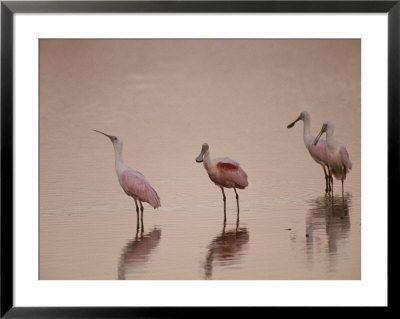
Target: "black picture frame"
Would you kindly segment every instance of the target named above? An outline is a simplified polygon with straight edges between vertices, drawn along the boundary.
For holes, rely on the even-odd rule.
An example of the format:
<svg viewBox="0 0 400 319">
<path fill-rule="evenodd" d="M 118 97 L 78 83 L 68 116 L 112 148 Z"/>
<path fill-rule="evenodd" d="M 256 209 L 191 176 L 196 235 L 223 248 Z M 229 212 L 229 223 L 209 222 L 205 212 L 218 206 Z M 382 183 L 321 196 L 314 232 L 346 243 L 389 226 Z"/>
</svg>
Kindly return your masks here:
<svg viewBox="0 0 400 319">
<path fill-rule="evenodd" d="M 397 184 L 399 183 L 399 159 L 400 129 L 399 121 L 400 89 L 400 1 L 282 1 L 277 1 L 1 1 L 1 309 L 0 316 L 7 318 L 140 318 L 148 317 L 159 318 L 191 317 L 201 315 L 225 316 L 232 309 L 203 307 L 194 309 L 190 307 L 30 307 L 15 307 L 13 301 L 13 131 L 13 25 L 14 13 L 117 13 L 121 12 L 198 13 L 203 12 L 208 13 L 239 12 L 254 13 L 258 12 L 281 13 L 388 13 L 388 19 L 388 172 L 380 172 L 388 174 L 388 212 L 377 212 L 377 215 L 388 213 L 388 242 L 389 252 L 391 247 L 389 239 L 393 232 L 393 215 L 399 212 Z M 257 307 L 241 307 L 234 310 L 235 315 L 249 316 L 249 310 L 265 312 L 277 308 Z M 298 316 L 309 314 L 309 307 L 289 307 L 284 311 L 292 311 Z M 379 307 L 387 312 L 391 306 L 392 295 L 388 294 L 388 307 Z M 346 311 L 355 314 L 353 310 L 347 307 Z M 388 253 L 388 265 L 392 264 Z M 390 287 L 390 279 L 387 286 Z M 330 310 L 335 313 L 336 309 Z"/>
</svg>

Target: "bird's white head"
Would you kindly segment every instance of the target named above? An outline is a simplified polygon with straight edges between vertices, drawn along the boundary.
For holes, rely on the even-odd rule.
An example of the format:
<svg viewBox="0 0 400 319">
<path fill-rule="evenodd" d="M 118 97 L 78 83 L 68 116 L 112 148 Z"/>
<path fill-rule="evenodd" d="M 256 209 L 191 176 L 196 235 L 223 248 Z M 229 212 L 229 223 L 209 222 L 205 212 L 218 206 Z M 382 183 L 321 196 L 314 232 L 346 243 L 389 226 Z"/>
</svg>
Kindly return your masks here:
<svg viewBox="0 0 400 319">
<path fill-rule="evenodd" d="M 294 126 L 296 122 L 300 120 L 304 121 L 309 120 L 310 117 L 308 112 L 306 111 L 302 111 L 296 120 L 288 125 L 287 128 L 292 128 Z"/>
<path fill-rule="evenodd" d="M 326 125 L 326 129 L 325 129 L 327 136 L 329 136 L 333 135 L 335 127 L 333 123 L 330 121 L 325 121 L 324 124 Z"/>
<path fill-rule="evenodd" d="M 315 145 L 319 142 L 318 141 L 323 133 L 326 133 L 327 137 L 330 136 L 332 136 L 334 131 L 334 125 L 333 123 L 329 121 L 325 121 L 323 124 L 321 129 L 319 133 L 315 139 L 313 143 L 313 145 Z"/>
<path fill-rule="evenodd" d="M 196 162 L 201 163 L 199 162 L 203 162 L 204 158 L 204 156 L 207 152 L 209 149 L 209 145 L 206 143 L 205 142 L 202 146 L 201 152 L 198 157 L 195 158 Z"/>
<path fill-rule="evenodd" d="M 102 132 L 97 130 L 92 130 L 94 131 L 102 134 L 106 136 L 110 139 L 113 144 L 115 152 L 119 154 L 123 153 L 122 152 L 123 143 L 121 138 L 117 136 L 108 135 L 108 134 Z"/>
</svg>

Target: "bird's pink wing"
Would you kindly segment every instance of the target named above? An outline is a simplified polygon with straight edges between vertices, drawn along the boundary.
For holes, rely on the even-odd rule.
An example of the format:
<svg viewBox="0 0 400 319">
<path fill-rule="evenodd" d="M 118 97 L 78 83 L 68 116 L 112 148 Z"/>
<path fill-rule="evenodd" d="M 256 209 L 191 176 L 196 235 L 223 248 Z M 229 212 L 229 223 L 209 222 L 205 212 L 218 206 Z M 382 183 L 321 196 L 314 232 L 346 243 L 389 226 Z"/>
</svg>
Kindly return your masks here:
<svg viewBox="0 0 400 319">
<path fill-rule="evenodd" d="M 215 158 L 213 161 L 220 165 L 223 165 L 228 164 L 228 168 L 230 164 L 236 167 L 240 167 L 240 164 L 237 162 L 227 157 L 223 157 L 221 158 Z"/>
<path fill-rule="evenodd" d="M 240 188 L 244 188 L 248 186 L 248 178 L 247 174 L 243 171 L 238 163 L 232 160 L 228 159 L 224 159 L 223 161 L 219 161 L 216 165 L 218 169 L 219 173 L 219 179 L 223 182 L 228 182 L 230 181 L 234 183 L 234 187 Z"/>
<path fill-rule="evenodd" d="M 149 203 L 152 207 L 156 208 L 161 206 L 159 196 L 142 174 L 136 174 L 130 171 L 125 171 L 122 175 L 122 182 L 126 192 L 137 197 L 140 200 Z"/>
<path fill-rule="evenodd" d="M 346 166 L 346 173 L 350 170 L 348 169 L 352 169 L 352 162 L 350 160 L 349 155 L 346 148 L 345 147 L 341 147 L 340 150 L 340 154 L 342 163 Z"/>
<path fill-rule="evenodd" d="M 327 159 L 326 148 L 326 144 L 325 140 L 320 139 L 317 144 L 317 145 L 310 144 L 308 147 L 308 150 L 313 159 L 318 163 L 322 165 L 327 165 L 328 161 Z"/>
<path fill-rule="evenodd" d="M 222 171 L 234 171 L 238 169 L 239 167 L 239 165 L 236 165 L 230 162 L 218 162 L 217 164 L 217 168 Z"/>
</svg>

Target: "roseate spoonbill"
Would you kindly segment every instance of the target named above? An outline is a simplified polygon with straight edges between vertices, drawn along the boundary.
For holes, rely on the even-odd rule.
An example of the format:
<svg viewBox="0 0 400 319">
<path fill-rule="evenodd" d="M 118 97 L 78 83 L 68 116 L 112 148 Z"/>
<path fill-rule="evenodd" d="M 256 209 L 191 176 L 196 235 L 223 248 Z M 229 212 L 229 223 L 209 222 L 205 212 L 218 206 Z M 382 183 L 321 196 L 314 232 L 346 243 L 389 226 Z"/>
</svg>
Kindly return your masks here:
<svg viewBox="0 0 400 319">
<path fill-rule="evenodd" d="M 215 184 L 221 188 L 223 196 L 224 206 L 224 222 L 226 222 L 226 198 L 224 188 L 233 188 L 235 192 L 236 196 L 237 206 L 237 211 L 239 215 L 239 197 L 236 188 L 243 189 L 248 186 L 248 179 L 247 175 L 240 166 L 240 164 L 226 157 L 222 158 L 210 159 L 209 145 L 205 142 L 202 146 L 201 152 L 197 158 L 196 157 L 196 162 L 204 162 L 204 167 L 208 174 L 210 178 Z"/>
<path fill-rule="evenodd" d="M 130 168 L 123 162 L 122 155 L 122 151 L 123 143 L 120 137 L 109 135 L 97 130 L 92 130 L 106 136 L 110 139 L 113 145 L 115 154 L 115 169 L 120 184 L 125 193 L 133 198 L 135 202 L 137 215 L 137 226 L 139 229 L 139 208 L 138 203 L 139 201 L 141 212 L 141 224 L 143 230 L 143 212 L 144 210 L 142 202 L 146 202 L 151 205 L 154 209 L 161 206 L 160 199 L 157 193 L 147 180 L 144 175 L 137 171 Z"/>
<path fill-rule="evenodd" d="M 315 145 L 317 144 L 322 134 L 326 132 L 326 151 L 328 162 L 328 168 L 330 177 L 331 189 L 333 193 L 333 179 L 332 174 L 337 180 L 341 180 L 342 184 L 342 196 L 344 195 L 343 184 L 347 174 L 352 167 L 352 163 L 350 160 L 349 155 L 345 146 L 341 143 L 337 141 L 333 138 L 334 129 L 334 125 L 331 121 L 327 121 L 323 123 L 323 124 L 320 132 L 315 139 L 313 143 Z"/>
<path fill-rule="evenodd" d="M 326 185 L 325 191 L 327 194 L 330 190 L 330 178 L 326 168 L 328 164 L 326 150 L 326 143 L 324 139 L 320 139 L 316 145 L 312 145 L 315 139 L 310 133 L 310 129 L 311 121 L 309 113 L 307 111 L 303 111 L 296 120 L 287 126 L 287 128 L 292 128 L 298 120 L 302 120 L 304 124 L 303 129 L 303 137 L 304 143 L 311 156 L 317 163 L 321 165 L 324 171 Z"/>
</svg>

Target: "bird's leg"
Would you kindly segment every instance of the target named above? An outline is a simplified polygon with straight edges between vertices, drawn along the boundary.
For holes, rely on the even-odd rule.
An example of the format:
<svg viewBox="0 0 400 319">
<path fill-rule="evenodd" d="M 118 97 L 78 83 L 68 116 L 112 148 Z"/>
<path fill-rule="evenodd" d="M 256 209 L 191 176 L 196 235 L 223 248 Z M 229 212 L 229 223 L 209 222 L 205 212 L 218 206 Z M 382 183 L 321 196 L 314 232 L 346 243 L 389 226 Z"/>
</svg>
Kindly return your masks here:
<svg viewBox="0 0 400 319">
<path fill-rule="evenodd" d="M 141 212 L 141 222 L 142 232 L 144 231 L 143 216 L 144 207 L 143 206 L 141 201 L 139 200 Z"/>
<path fill-rule="evenodd" d="M 326 173 L 326 169 L 325 166 L 322 166 L 324 171 L 326 184 L 325 192 L 328 193 L 330 190 L 329 184 L 330 184 L 329 176 L 327 172 Z"/>
<path fill-rule="evenodd" d="M 329 186 L 330 190 L 329 190 L 332 196 L 333 199 L 333 180 L 332 171 L 330 167 L 328 165 L 328 171 L 329 177 L 328 175 L 329 181 Z"/>
<path fill-rule="evenodd" d="M 141 201 L 139 200 L 141 212 L 143 216 L 143 214 L 144 208 Z"/>
<path fill-rule="evenodd" d="M 136 207 L 137 217 L 137 230 L 139 230 L 139 207 L 136 199 L 134 199 Z"/>
<path fill-rule="evenodd" d="M 239 215 L 239 196 L 236 190 L 236 188 L 234 188 L 235 194 L 236 194 L 237 206 L 237 212 Z"/>
<path fill-rule="evenodd" d="M 223 187 L 221 187 L 222 192 L 223 196 L 224 206 L 224 225 L 226 222 L 226 198 Z"/>
</svg>

